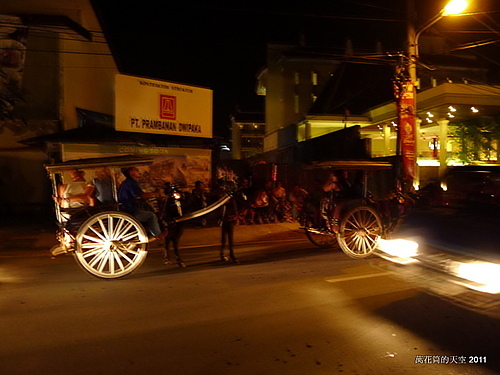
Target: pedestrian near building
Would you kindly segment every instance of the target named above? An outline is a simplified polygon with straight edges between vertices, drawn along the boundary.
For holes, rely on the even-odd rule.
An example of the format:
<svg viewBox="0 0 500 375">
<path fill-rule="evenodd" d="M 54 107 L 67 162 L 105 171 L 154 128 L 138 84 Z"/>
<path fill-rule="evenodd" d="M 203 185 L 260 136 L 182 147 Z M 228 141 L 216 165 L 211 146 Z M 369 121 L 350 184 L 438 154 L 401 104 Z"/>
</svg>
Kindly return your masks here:
<svg viewBox="0 0 500 375">
<path fill-rule="evenodd" d="M 254 197 L 255 193 L 254 189 L 250 185 L 249 179 L 242 179 L 240 188 L 238 191 L 239 197 L 239 201 L 241 206 L 238 217 L 237 224 L 254 224 L 255 214 L 255 209 L 252 205 L 254 201 Z"/>
<path fill-rule="evenodd" d="M 281 181 L 277 181 L 275 187 L 272 191 L 272 195 L 274 204 L 274 216 L 278 222 L 292 222 L 291 211 L 291 205 L 287 198 L 286 189 L 282 185 Z"/>
<path fill-rule="evenodd" d="M 300 216 L 308 196 L 308 192 L 304 189 L 298 184 L 294 184 L 289 194 L 289 200 L 291 204 L 292 218 L 295 222 Z"/>
<path fill-rule="evenodd" d="M 215 193 L 220 198 L 229 189 L 232 191 L 233 197 L 221 207 L 221 216 L 219 222 L 221 229 L 221 244 L 219 256 L 221 260 L 225 262 L 230 261 L 238 265 L 239 261 L 235 255 L 234 248 L 234 228 L 238 219 L 238 200 L 241 195 L 239 191 L 236 191 L 234 183 L 231 187 L 226 181 L 219 181 L 218 187 Z M 229 258 L 225 254 L 226 244 L 229 250 Z"/>
</svg>

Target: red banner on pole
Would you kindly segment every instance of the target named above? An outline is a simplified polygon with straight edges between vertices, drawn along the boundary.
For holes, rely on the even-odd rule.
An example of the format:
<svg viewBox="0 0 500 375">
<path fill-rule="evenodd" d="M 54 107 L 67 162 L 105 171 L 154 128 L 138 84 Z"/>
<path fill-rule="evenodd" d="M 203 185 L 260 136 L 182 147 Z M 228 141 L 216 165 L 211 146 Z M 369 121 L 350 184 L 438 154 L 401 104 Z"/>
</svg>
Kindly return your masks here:
<svg viewBox="0 0 500 375">
<path fill-rule="evenodd" d="M 414 180 L 416 169 L 416 143 L 417 135 L 415 134 L 416 126 L 416 118 L 415 108 L 416 94 L 414 85 L 408 81 L 402 85 L 402 88 L 399 98 L 399 119 L 398 130 L 400 137 L 400 145 L 403 167 L 403 179 L 408 180 Z"/>
</svg>

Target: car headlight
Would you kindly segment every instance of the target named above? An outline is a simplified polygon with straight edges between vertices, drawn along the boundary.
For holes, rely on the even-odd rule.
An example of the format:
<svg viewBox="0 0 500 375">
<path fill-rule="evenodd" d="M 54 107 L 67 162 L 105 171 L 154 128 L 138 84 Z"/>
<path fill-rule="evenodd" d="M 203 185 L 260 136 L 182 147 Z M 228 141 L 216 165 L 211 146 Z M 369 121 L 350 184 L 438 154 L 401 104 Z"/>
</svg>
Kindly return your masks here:
<svg viewBox="0 0 500 375">
<path fill-rule="evenodd" d="M 493 294 L 500 293 L 500 264 L 478 261 L 465 263 L 459 262 L 455 262 L 452 272 L 457 277 L 471 281 L 476 284 L 473 285 L 468 284 L 468 286 L 476 290 Z"/>
<path fill-rule="evenodd" d="M 379 254 L 385 258 L 392 261 L 403 264 L 411 263 L 416 261 L 415 257 L 418 255 L 418 243 L 409 240 L 399 239 L 390 240 L 380 239 L 378 242 L 378 249 L 390 257 L 384 257 L 383 254 Z"/>
</svg>

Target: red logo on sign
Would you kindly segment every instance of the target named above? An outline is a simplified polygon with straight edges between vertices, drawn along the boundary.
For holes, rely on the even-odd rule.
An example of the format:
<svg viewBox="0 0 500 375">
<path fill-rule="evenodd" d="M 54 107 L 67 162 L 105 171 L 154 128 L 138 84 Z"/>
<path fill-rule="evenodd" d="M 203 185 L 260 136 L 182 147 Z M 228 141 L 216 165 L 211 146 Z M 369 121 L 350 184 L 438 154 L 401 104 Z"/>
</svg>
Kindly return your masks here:
<svg viewBox="0 0 500 375">
<path fill-rule="evenodd" d="M 164 95 L 160 95 L 160 118 L 162 119 L 166 119 L 175 120 L 176 118 L 176 97 L 174 96 Z"/>
</svg>

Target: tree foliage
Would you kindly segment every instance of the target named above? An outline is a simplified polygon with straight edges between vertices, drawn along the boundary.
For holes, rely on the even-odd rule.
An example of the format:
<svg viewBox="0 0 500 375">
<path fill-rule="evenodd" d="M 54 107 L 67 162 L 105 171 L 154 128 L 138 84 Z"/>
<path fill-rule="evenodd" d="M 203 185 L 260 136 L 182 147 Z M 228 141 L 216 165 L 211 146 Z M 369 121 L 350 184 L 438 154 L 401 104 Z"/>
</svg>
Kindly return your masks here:
<svg viewBox="0 0 500 375">
<path fill-rule="evenodd" d="M 465 164 L 480 161 L 486 161 L 490 160 L 492 153 L 498 151 L 498 146 L 500 143 L 500 115 L 489 117 L 483 117 L 471 119 L 462 122 L 450 123 L 452 133 L 458 144 L 457 158 Z"/>
</svg>

